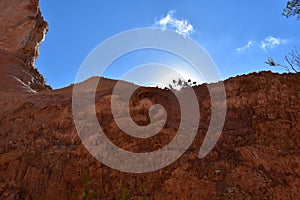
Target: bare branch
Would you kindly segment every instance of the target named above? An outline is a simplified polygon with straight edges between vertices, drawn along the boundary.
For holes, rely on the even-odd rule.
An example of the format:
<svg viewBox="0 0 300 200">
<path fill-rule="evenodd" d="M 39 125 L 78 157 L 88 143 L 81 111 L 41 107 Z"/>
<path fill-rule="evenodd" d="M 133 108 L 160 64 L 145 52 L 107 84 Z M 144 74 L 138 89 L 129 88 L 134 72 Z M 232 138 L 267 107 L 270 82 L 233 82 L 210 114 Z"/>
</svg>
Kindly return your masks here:
<svg viewBox="0 0 300 200">
<path fill-rule="evenodd" d="M 267 61 L 265 63 L 272 67 L 278 66 L 284 68 L 286 71 L 291 72 L 291 71 L 296 73 L 300 71 L 300 54 L 297 48 L 295 46 L 295 49 L 291 51 L 288 55 L 285 55 L 285 62 L 288 64 L 282 64 L 276 63 L 272 57 L 269 57 Z"/>
<path fill-rule="evenodd" d="M 292 70 L 297 73 L 298 71 L 294 68 L 293 63 L 293 61 L 290 61 L 288 56 L 285 56 L 285 59 L 286 61 L 289 65 Z"/>
</svg>

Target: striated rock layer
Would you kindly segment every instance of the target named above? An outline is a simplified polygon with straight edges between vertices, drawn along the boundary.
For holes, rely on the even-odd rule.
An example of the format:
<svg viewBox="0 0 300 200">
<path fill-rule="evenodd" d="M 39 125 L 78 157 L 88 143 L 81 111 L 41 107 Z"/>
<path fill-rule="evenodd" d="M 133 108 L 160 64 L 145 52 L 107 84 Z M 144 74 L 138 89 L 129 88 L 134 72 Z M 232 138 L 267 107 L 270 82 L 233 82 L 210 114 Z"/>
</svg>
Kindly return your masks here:
<svg viewBox="0 0 300 200">
<path fill-rule="evenodd" d="M 268 72 L 254 73 L 225 80 L 227 96 L 227 115 L 221 137 L 212 152 L 203 159 L 198 159 L 198 153 L 210 122 L 210 99 L 206 84 L 194 88 L 198 98 L 201 118 L 197 135 L 193 143 L 181 158 L 164 169 L 146 174 L 132 174 L 120 172 L 105 166 L 92 157 L 83 145 L 76 131 L 72 116 L 72 86 L 58 90 L 51 90 L 44 84 L 43 77 L 33 67 L 33 61 L 37 55 L 37 48 L 47 28 L 40 13 L 37 0 L 24 0 L 10 1 L 2 0 L 0 8 L 0 34 L 0 172 L 0 199 L 76 199 L 82 199 L 85 187 L 90 192 L 97 192 L 93 199 L 114 199 L 122 196 L 121 190 L 133 199 L 300 199 L 300 74 L 285 74 L 281 75 Z M 131 117 L 139 125 L 149 124 L 148 105 L 159 103 L 165 106 L 168 114 L 168 120 L 165 126 L 157 136 L 149 139 L 140 139 L 132 138 L 120 131 L 111 114 L 110 101 L 112 90 L 116 82 L 108 79 L 101 79 L 101 87 L 97 88 L 96 101 L 97 117 L 108 138 L 121 148 L 134 152 L 145 152 L 159 149 L 168 143 L 175 135 L 180 122 L 178 104 L 170 91 L 156 88 L 140 88 L 131 99 L 130 104 Z M 87 171 L 91 179 L 87 180 Z M 85 82 L 93 81 L 93 77 Z"/>
</svg>

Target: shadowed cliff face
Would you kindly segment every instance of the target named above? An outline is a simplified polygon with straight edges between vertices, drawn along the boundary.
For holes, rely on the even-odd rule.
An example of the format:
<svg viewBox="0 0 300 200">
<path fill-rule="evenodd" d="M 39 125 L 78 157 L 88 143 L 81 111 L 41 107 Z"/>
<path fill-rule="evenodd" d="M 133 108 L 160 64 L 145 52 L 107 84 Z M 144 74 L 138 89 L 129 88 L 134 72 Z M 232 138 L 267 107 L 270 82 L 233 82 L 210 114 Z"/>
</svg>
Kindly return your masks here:
<svg viewBox="0 0 300 200">
<path fill-rule="evenodd" d="M 71 199 L 72 195 L 77 194 L 80 200 L 83 195 L 84 179 L 85 170 L 90 172 L 91 180 L 87 185 L 89 192 L 103 190 L 96 199 L 112 199 L 121 194 L 120 190 L 123 188 L 132 193 L 131 199 L 142 199 L 146 196 L 150 199 L 299 199 L 300 193 L 300 74 L 274 74 L 270 72 L 253 73 L 229 79 L 224 82 L 227 95 L 227 115 L 221 137 L 212 152 L 203 159 L 198 159 L 198 153 L 210 121 L 210 97 L 206 85 L 196 86 L 194 90 L 198 99 L 201 116 L 196 137 L 193 143 L 180 159 L 167 167 L 155 172 L 140 174 L 123 173 L 105 166 L 92 157 L 83 145 L 76 131 L 72 115 L 72 86 L 58 90 L 47 89 L 42 76 L 32 67 L 32 61 L 37 57 L 37 49 L 47 27 L 40 13 L 37 1 L 2 1 L 0 8 L 0 84 L 0 199 Z M 180 111 L 177 101 L 171 91 L 154 88 L 140 88 L 132 97 L 129 103 L 131 118 L 141 126 L 149 124 L 149 106 L 158 103 L 164 106 L 167 112 L 167 122 L 158 135 L 147 139 L 132 138 L 121 131 L 115 123 L 111 110 L 111 97 L 116 81 L 101 79 L 101 87 L 97 88 L 95 101 L 97 117 L 108 138 L 119 147 L 131 152 L 149 152 L 157 150 L 169 143 L 176 134 L 180 121 Z M 141 190 L 142 183 L 146 183 L 146 188 Z M 93 81 L 92 77 L 85 82 Z"/>
</svg>

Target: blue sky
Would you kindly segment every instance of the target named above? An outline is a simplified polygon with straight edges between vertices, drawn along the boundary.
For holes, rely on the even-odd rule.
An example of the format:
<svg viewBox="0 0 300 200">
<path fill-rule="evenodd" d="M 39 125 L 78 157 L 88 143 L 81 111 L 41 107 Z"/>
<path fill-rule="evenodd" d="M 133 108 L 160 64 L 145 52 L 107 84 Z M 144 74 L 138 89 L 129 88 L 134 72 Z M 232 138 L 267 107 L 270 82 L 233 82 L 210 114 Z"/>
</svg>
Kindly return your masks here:
<svg viewBox="0 0 300 200">
<path fill-rule="evenodd" d="M 77 72 L 87 55 L 100 43 L 112 36 L 126 30 L 137 28 L 156 26 L 171 28 L 188 37 L 192 38 L 205 48 L 216 64 L 220 72 L 222 79 L 242 74 L 246 74 L 254 71 L 271 70 L 275 72 L 283 72 L 282 68 L 271 68 L 264 64 L 268 57 L 272 57 L 279 62 L 283 62 L 284 55 L 291 51 L 296 46 L 300 46 L 300 21 L 295 18 L 288 19 L 281 15 L 282 11 L 286 4 L 286 0 L 260 0 L 244 1 L 232 0 L 224 1 L 216 0 L 204 1 L 200 0 L 178 1 L 146 0 L 142 1 L 138 0 L 123 1 L 119 0 L 102 1 L 96 0 L 84 1 L 80 0 L 74 1 L 41 0 L 41 8 L 44 18 L 49 24 L 49 31 L 40 48 L 40 55 L 37 61 L 36 66 L 44 76 L 49 84 L 54 88 L 59 88 L 67 86 L 74 82 Z M 143 51 L 130 55 L 125 59 L 119 58 L 104 75 L 115 79 L 121 77 L 122 73 L 134 66 L 156 61 L 163 55 L 156 51 Z"/>
</svg>

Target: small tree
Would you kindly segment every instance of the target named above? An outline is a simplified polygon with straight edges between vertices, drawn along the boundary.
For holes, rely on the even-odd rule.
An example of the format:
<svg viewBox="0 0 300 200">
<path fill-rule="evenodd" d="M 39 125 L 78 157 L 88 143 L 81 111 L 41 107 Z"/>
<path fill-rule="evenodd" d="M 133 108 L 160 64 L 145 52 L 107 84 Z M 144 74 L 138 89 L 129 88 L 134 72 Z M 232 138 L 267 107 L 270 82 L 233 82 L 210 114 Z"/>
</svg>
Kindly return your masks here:
<svg viewBox="0 0 300 200">
<path fill-rule="evenodd" d="M 288 18 L 289 17 L 294 16 L 296 15 L 299 20 L 300 18 L 300 0 L 291 0 L 293 1 L 288 1 L 286 7 L 284 9 L 282 14 Z"/>
<path fill-rule="evenodd" d="M 184 88 L 196 86 L 197 82 L 194 81 L 193 83 L 190 78 L 188 81 L 183 80 L 180 78 L 176 79 L 178 80 L 174 79 L 173 82 L 172 80 L 173 84 L 169 84 L 169 88 L 172 90 Z"/>
<path fill-rule="evenodd" d="M 272 59 L 274 58 L 269 57 L 267 62 L 264 62 L 267 64 L 272 67 L 277 66 L 284 68 L 286 71 L 291 72 L 296 72 L 296 73 L 300 71 L 300 54 L 298 49 L 296 47 L 294 50 L 289 53 L 289 54 L 285 56 L 285 60 L 286 64 L 281 64 L 277 63 Z"/>
</svg>

